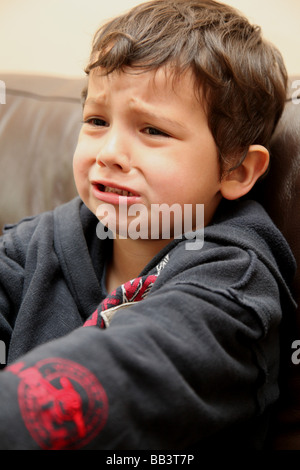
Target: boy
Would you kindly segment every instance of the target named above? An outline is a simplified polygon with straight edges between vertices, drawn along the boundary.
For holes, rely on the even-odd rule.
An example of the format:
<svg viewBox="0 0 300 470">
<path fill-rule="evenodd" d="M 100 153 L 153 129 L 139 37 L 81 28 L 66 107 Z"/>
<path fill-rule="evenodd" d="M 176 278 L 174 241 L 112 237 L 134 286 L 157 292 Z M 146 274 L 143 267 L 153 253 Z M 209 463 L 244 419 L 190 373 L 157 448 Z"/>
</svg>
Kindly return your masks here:
<svg viewBox="0 0 300 470">
<path fill-rule="evenodd" d="M 74 175 L 80 197 L 54 211 L 26 220 L 7 230 L 1 241 L 1 331 L 1 338 L 8 346 L 8 365 L 0 375 L 0 425 L 1 447 L 5 449 L 210 449 L 263 448 L 270 412 L 278 397 L 279 327 L 285 304 L 290 311 L 295 306 L 288 287 L 294 275 L 294 261 L 287 244 L 259 204 L 245 198 L 269 165 L 268 144 L 285 104 L 286 73 L 280 54 L 261 39 L 260 31 L 231 8 L 210 0 L 156 0 L 131 9 L 129 13 L 107 23 L 96 34 L 88 68 L 88 86 L 84 98 L 83 123 L 74 157 Z M 185 209 L 190 206 L 191 229 L 198 230 L 197 205 L 204 204 L 205 242 L 200 250 L 191 245 L 196 242 L 187 234 L 178 237 L 174 219 L 170 217 L 170 235 L 165 239 L 162 224 L 153 225 L 152 208 L 160 203 Z M 130 224 L 136 220 L 131 209 L 135 204 L 146 211 L 139 225 L 149 224 L 142 237 L 130 237 Z M 106 233 L 98 218 L 105 222 L 112 231 Z"/>
</svg>

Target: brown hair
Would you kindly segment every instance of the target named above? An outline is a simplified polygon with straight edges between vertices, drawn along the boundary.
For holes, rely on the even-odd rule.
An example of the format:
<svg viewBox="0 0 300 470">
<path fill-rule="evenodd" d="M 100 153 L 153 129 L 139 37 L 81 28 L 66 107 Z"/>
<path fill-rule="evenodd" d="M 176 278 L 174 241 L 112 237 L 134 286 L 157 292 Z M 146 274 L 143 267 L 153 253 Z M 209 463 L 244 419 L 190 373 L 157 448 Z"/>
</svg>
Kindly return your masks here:
<svg viewBox="0 0 300 470">
<path fill-rule="evenodd" d="M 195 79 L 195 86 L 198 98 L 204 95 L 209 125 L 219 151 L 221 172 L 238 165 L 250 144 L 260 144 L 268 148 L 271 136 L 283 110 L 286 97 L 287 75 L 282 56 L 275 47 L 263 39 L 260 28 L 251 25 L 247 19 L 230 6 L 211 0 L 154 0 L 135 7 L 128 12 L 108 22 L 99 29 L 94 38 L 90 61 L 86 69 L 87 74 L 96 67 L 101 67 L 108 74 L 116 70 L 133 69 L 152 70 L 167 65 L 172 67 L 177 78 L 186 70 L 192 69 Z"/>
</svg>

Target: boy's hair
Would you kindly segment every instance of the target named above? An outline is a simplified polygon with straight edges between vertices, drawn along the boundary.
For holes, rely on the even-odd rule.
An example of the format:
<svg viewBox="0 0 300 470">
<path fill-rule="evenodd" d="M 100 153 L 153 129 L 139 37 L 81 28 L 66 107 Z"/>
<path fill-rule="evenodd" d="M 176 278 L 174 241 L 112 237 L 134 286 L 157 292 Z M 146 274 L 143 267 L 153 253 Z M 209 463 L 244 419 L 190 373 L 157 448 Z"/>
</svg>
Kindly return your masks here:
<svg viewBox="0 0 300 470">
<path fill-rule="evenodd" d="M 263 39 L 260 28 L 249 23 L 247 19 L 231 7 L 212 0 L 154 0 L 135 7 L 128 12 L 108 22 L 99 29 L 94 38 L 92 51 L 86 73 L 97 67 L 102 67 L 107 75 L 116 70 L 123 71 L 129 68 L 138 70 L 154 70 L 167 65 L 174 73 L 174 78 L 179 78 L 185 70 L 192 70 L 195 80 L 195 89 L 198 100 L 203 96 L 209 125 L 219 151 L 221 174 L 239 165 L 250 144 L 260 144 L 268 148 L 271 136 L 283 110 L 286 97 L 287 75 L 282 56 L 275 47 Z"/>
</svg>

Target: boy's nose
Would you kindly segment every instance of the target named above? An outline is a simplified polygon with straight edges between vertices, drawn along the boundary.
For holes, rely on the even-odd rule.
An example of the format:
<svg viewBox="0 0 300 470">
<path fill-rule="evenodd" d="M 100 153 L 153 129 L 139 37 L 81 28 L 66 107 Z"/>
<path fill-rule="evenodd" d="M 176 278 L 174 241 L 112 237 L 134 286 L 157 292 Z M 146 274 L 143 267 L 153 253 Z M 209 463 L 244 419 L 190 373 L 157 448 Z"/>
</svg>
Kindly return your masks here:
<svg viewBox="0 0 300 470">
<path fill-rule="evenodd" d="M 119 168 L 121 170 L 125 172 L 129 172 L 130 166 L 129 157 L 125 143 L 123 138 L 115 132 L 110 132 L 107 136 L 105 140 L 103 140 L 97 155 L 96 160 L 97 164 L 100 166 Z"/>
</svg>

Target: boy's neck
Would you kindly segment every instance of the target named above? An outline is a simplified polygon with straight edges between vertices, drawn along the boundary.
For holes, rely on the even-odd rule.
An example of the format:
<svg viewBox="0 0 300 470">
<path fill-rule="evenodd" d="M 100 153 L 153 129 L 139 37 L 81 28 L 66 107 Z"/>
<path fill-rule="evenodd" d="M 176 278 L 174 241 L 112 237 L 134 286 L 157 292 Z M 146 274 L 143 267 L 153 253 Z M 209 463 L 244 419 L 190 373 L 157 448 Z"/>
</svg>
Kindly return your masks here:
<svg viewBox="0 0 300 470">
<path fill-rule="evenodd" d="M 152 259 L 160 251 L 171 241 L 169 240 L 154 240 L 156 241 L 144 240 L 118 239 L 119 238 L 113 240 L 113 247 L 112 256 L 107 266 L 106 279 L 106 287 L 108 292 L 110 292 L 120 285 L 139 276 L 140 273 L 143 269 Z"/>
</svg>

